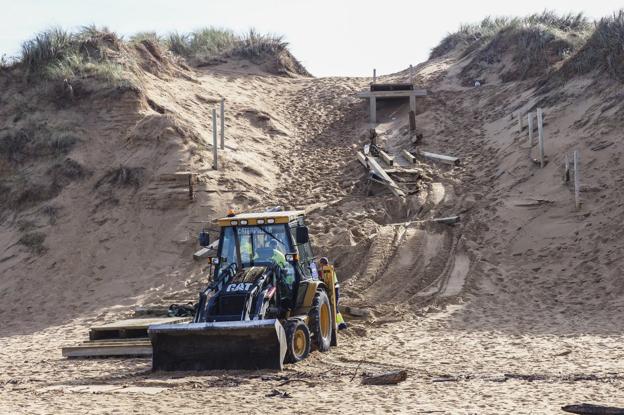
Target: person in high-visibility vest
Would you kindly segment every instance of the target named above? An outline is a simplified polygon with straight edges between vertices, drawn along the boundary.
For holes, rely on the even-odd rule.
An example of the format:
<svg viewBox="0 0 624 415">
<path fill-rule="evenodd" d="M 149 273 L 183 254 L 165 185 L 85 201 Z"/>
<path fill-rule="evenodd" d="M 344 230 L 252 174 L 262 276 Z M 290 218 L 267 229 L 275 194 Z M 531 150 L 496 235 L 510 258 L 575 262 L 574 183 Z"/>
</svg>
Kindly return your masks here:
<svg viewBox="0 0 624 415">
<path fill-rule="evenodd" d="M 336 309 L 336 321 L 339 330 L 347 329 L 347 325 L 343 317 L 338 309 L 338 305 L 340 296 L 340 292 L 339 289 L 340 287 L 334 267 L 329 264 L 328 258 L 322 257 L 319 261 L 321 268 L 329 267 L 330 268 L 335 289 Z"/>
</svg>

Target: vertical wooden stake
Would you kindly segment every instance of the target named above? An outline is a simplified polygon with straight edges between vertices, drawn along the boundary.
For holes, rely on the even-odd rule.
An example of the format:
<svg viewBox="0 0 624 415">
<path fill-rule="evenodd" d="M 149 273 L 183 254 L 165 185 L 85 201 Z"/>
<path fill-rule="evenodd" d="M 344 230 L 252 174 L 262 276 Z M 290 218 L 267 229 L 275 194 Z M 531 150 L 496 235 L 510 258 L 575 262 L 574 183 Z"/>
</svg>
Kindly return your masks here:
<svg viewBox="0 0 624 415">
<path fill-rule="evenodd" d="M 223 151 L 225 148 L 225 144 L 224 133 L 225 126 L 224 109 L 224 98 L 221 99 L 220 110 L 220 147 Z"/>
<path fill-rule="evenodd" d="M 527 116 L 528 116 L 528 141 L 529 147 L 528 149 L 529 159 L 532 160 L 532 156 L 533 138 L 533 117 L 531 112 L 529 112 Z"/>
<path fill-rule="evenodd" d="M 214 170 L 218 170 L 218 154 L 217 127 L 217 120 L 216 109 L 212 109 L 212 115 L 213 137 L 213 168 Z"/>
<path fill-rule="evenodd" d="M 544 145 L 543 122 L 543 116 L 542 109 L 538 107 L 537 112 L 538 134 L 539 151 L 540 161 L 540 167 L 543 168 L 544 166 Z"/>
<path fill-rule="evenodd" d="M 414 72 L 413 65 L 410 64 L 410 83 L 413 84 L 414 82 Z"/>
<path fill-rule="evenodd" d="M 413 111 L 415 114 L 416 108 L 416 99 L 415 95 L 410 95 L 409 99 L 410 107 L 410 111 Z"/>
<path fill-rule="evenodd" d="M 194 199 L 194 191 L 193 174 L 191 173 L 189 173 L 188 178 L 189 197 L 189 198 L 192 202 Z"/>
<path fill-rule="evenodd" d="M 377 83 L 376 82 L 376 69 L 373 69 L 373 84 Z"/>
<path fill-rule="evenodd" d="M 580 158 L 578 150 L 575 150 L 573 156 L 574 180 L 575 203 L 576 209 L 580 209 L 581 204 L 580 195 Z"/>
</svg>

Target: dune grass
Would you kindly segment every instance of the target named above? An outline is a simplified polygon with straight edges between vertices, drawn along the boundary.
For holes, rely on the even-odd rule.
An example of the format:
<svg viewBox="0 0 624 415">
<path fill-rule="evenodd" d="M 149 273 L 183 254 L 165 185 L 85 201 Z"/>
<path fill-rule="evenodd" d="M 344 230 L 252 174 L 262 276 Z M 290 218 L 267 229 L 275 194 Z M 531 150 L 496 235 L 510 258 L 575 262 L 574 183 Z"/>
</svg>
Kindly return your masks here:
<svg viewBox="0 0 624 415">
<path fill-rule="evenodd" d="M 595 23 L 595 28 L 591 36 L 583 47 L 570 62 L 566 71 L 572 71 L 578 74 L 586 74 L 594 70 L 598 69 L 606 71 L 610 76 L 624 82 L 624 8 L 613 14 L 612 16 L 603 18 Z"/>
<path fill-rule="evenodd" d="M 260 33 L 253 28 L 241 35 L 236 34 L 230 30 L 208 27 L 186 34 L 175 32 L 169 34 L 165 37 L 163 42 L 170 51 L 185 58 L 190 61 L 197 63 L 224 56 L 236 55 L 251 58 L 267 54 L 279 53 L 287 48 L 288 44 L 282 36 Z"/>
<path fill-rule="evenodd" d="M 40 77 L 49 80 L 59 80 L 86 77 L 93 77 L 114 84 L 124 80 L 124 70 L 123 66 L 108 59 L 105 53 L 106 48 L 118 50 L 122 41 L 115 33 L 105 28 L 98 28 L 94 26 L 85 26 L 75 33 L 70 32 L 58 27 L 49 29 L 38 34 L 34 38 L 23 43 L 20 62 L 25 68 L 29 78 Z"/>
<path fill-rule="evenodd" d="M 430 59 L 438 58 L 460 46 L 473 46 L 465 52 L 471 52 L 477 46 L 489 41 L 502 32 L 519 31 L 530 31 L 534 33 L 541 32 L 540 38 L 547 34 L 554 36 L 560 31 L 559 35 L 572 32 L 583 32 L 591 29 L 591 22 L 581 13 L 574 14 L 572 13 L 560 15 L 552 11 L 546 11 L 521 18 L 517 17 L 487 17 L 477 24 L 462 24 L 458 31 L 447 35 L 442 40 L 430 53 Z"/>
</svg>

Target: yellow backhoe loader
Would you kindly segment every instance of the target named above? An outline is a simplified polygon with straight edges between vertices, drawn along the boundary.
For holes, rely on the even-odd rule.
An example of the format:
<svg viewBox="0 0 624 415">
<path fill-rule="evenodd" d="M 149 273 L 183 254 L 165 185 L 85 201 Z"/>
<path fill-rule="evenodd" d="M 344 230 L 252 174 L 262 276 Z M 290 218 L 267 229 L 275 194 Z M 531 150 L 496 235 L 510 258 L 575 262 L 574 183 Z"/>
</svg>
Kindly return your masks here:
<svg viewBox="0 0 624 415">
<path fill-rule="evenodd" d="M 213 266 L 212 281 L 200 294 L 194 318 L 191 323 L 158 325 L 150 326 L 148 330 L 153 348 L 152 370 L 259 369 L 263 368 L 282 369 L 284 363 L 293 363 L 306 358 L 312 350 L 326 351 L 337 344 L 336 309 L 335 292 L 331 275 L 318 269 L 312 250 L 303 211 L 268 211 L 257 213 L 232 214 L 218 220 L 220 235 L 216 255 L 209 258 Z"/>
</svg>

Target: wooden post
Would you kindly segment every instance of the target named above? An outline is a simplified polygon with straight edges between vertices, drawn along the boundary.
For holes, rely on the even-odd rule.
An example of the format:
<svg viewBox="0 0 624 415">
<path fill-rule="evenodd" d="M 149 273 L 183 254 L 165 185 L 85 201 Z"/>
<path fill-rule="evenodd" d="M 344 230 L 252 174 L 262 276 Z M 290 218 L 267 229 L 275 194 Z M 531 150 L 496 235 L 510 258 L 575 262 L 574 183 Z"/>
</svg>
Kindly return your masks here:
<svg viewBox="0 0 624 415">
<path fill-rule="evenodd" d="M 410 111 L 416 112 L 416 96 L 414 95 L 410 95 L 409 99 L 410 101 Z"/>
<path fill-rule="evenodd" d="M 539 151 L 540 163 L 540 167 L 543 168 L 544 166 L 544 145 L 543 122 L 543 116 L 542 109 L 538 107 L 537 112 L 538 134 Z"/>
<path fill-rule="evenodd" d="M 194 199 L 194 185 L 193 174 L 189 173 L 188 176 L 188 182 L 189 194 L 189 198 L 192 202 Z"/>
<path fill-rule="evenodd" d="M 528 134 L 529 140 L 529 145 L 532 146 L 533 140 L 533 133 L 534 129 L 533 120 L 533 115 L 530 111 L 527 115 Z"/>
<path fill-rule="evenodd" d="M 409 116 L 409 121 L 410 131 L 413 132 L 416 130 L 416 124 L 415 115 L 415 111 L 411 110 L 410 109 Z"/>
<path fill-rule="evenodd" d="M 580 158 L 578 150 L 575 150 L 573 156 L 574 180 L 575 204 L 577 209 L 580 209 L 581 204 L 580 197 Z"/>
<path fill-rule="evenodd" d="M 373 69 L 373 84 L 377 83 L 376 82 L 376 69 Z"/>
<path fill-rule="evenodd" d="M 218 170 L 218 157 L 217 150 L 218 152 L 217 131 L 217 120 L 216 109 L 212 109 L 212 115 L 213 137 L 213 168 L 214 170 Z"/>
<path fill-rule="evenodd" d="M 414 82 L 414 72 L 413 65 L 410 64 L 410 83 L 413 84 Z"/>
<path fill-rule="evenodd" d="M 375 123 L 376 125 L 376 97 L 372 94 L 369 99 L 370 99 L 370 123 L 374 125 Z"/>
<path fill-rule="evenodd" d="M 224 98 L 221 99 L 220 110 L 220 146 L 223 151 L 225 147 L 224 141 L 225 143 L 224 134 L 225 125 L 224 110 Z"/>
</svg>

